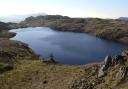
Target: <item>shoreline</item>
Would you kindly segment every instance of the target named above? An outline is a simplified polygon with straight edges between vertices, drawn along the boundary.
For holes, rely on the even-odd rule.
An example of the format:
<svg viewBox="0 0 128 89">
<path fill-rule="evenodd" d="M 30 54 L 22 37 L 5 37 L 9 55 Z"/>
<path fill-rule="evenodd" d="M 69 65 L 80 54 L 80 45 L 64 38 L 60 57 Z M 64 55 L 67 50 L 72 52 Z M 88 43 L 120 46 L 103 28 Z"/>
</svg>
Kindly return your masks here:
<svg viewBox="0 0 128 89">
<path fill-rule="evenodd" d="M 105 39 L 119 42 L 123 43 L 128 44 L 128 37 L 126 33 L 127 33 L 128 26 L 126 25 L 128 25 L 128 21 L 126 21 L 115 19 L 108 19 L 92 18 L 73 18 L 67 17 L 56 15 L 46 15 L 48 16 L 44 16 L 30 17 L 26 18 L 25 20 L 17 24 L 18 23 L 14 23 L 10 24 L 10 27 L 14 28 L 18 28 L 33 27 L 49 27 L 55 30 L 59 31 L 76 32 L 84 33 L 89 34 L 93 36 L 94 36 Z"/>
<path fill-rule="evenodd" d="M 8 39 L 13 35 L 7 32 L 5 38 L 1 38 L 0 41 L 0 89 L 45 89 L 43 88 L 50 89 L 127 89 L 128 87 L 128 51 L 125 51 L 118 55 L 112 56 L 106 56 L 104 60 L 104 61 L 96 63 L 91 63 L 83 65 L 74 65 L 56 64 L 55 60 L 51 59 L 51 58 L 47 61 L 43 61 L 39 60 L 39 57 L 35 54 L 33 50 L 26 45 L 26 44 L 19 41 L 12 40 Z M 7 33 L 8 34 L 10 35 L 8 37 Z M 14 33 L 13 33 L 13 34 L 17 35 Z"/>
</svg>

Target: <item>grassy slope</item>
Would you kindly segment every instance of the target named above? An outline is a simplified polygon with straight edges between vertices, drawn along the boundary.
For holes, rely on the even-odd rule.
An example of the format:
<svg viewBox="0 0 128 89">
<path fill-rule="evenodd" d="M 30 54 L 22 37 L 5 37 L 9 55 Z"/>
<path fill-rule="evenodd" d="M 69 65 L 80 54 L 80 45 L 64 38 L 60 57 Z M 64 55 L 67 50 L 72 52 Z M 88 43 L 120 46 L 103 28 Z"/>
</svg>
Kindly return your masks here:
<svg viewBox="0 0 128 89">
<path fill-rule="evenodd" d="M 0 89 L 85 89 L 81 85 L 77 88 L 75 87 L 73 88 L 72 85 L 78 81 L 82 79 L 84 79 L 88 82 L 82 83 L 86 86 L 87 83 L 95 81 L 97 75 L 97 71 L 95 74 L 94 68 L 96 68 L 97 64 L 79 65 L 66 65 L 56 64 L 44 62 L 40 60 L 19 60 L 13 64 L 14 69 L 10 71 L 7 71 L 3 73 L 0 73 Z M 104 82 L 95 86 L 95 89 L 128 89 L 128 85 L 127 87 L 128 81 L 126 77 L 124 81 L 123 81 L 118 84 L 117 85 L 117 80 L 115 76 L 120 66 L 118 65 L 109 69 L 107 76 L 101 78 L 99 79 L 104 81 Z M 125 64 L 125 65 L 126 66 L 128 63 Z"/>
<path fill-rule="evenodd" d="M 7 59 L 15 59 L 15 62 L 7 63 L 0 63 L 0 89 L 86 89 L 81 87 L 91 82 L 92 84 L 97 78 L 98 68 L 97 64 L 81 65 L 75 66 L 77 65 L 66 65 L 54 64 L 46 62 L 43 62 L 39 60 L 35 60 L 35 55 L 32 50 L 27 47 L 28 46 L 20 42 L 15 41 L 11 41 L 7 39 L 0 39 L 0 59 L 1 61 Z M 121 84 L 116 85 L 117 83 L 116 76 L 115 78 L 116 73 L 121 66 L 115 66 L 111 68 L 110 68 L 108 72 L 108 75 L 100 79 L 104 81 L 104 82 L 94 87 L 97 89 L 128 89 L 128 79 L 126 76 L 125 80 L 120 83 Z M 80 80 L 85 78 L 86 82 L 84 82 L 82 86 L 78 83 L 76 82 Z M 74 83 L 77 83 L 79 88 L 73 88 L 72 85 L 76 84 Z M 127 66 L 128 64 L 128 62 L 126 62 L 125 66 Z M 2 73 L 1 71 L 2 69 Z"/>
<path fill-rule="evenodd" d="M 99 64 L 77 65 L 66 65 L 54 64 L 49 62 L 38 60 L 37 56 L 34 53 L 27 45 L 21 42 L 17 41 L 10 40 L 6 39 L 0 39 L 0 89 L 87 89 L 83 87 L 85 87 L 93 83 L 101 81 L 105 81 L 94 86 L 97 89 L 110 89 L 114 87 L 116 89 L 126 89 L 128 88 L 127 83 L 128 85 L 128 77 L 126 77 L 125 81 L 122 81 L 121 84 L 117 84 L 117 80 L 115 76 L 116 76 L 117 72 L 121 66 L 121 65 L 118 65 L 114 66 L 109 68 L 107 76 L 97 80 L 97 76 L 99 68 Z M 123 66 L 128 66 L 128 61 L 124 64 L 126 65 L 122 65 Z M 128 59 L 128 52 L 125 52 L 127 58 L 125 59 Z M 84 78 L 84 82 L 82 84 L 81 82 Z"/>
<path fill-rule="evenodd" d="M 0 74 L 0 89 L 69 89 L 70 85 L 72 85 L 75 79 L 76 80 L 77 80 L 85 74 L 84 67 L 85 66 L 80 66 L 66 65 L 62 65 L 56 64 L 58 65 L 44 63 L 38 60 L 33 61 L 31 60 L 24 60 L 20 61 L 14 65 L 14 70 L 6 72 L 2 74 Z"/>
</svg>

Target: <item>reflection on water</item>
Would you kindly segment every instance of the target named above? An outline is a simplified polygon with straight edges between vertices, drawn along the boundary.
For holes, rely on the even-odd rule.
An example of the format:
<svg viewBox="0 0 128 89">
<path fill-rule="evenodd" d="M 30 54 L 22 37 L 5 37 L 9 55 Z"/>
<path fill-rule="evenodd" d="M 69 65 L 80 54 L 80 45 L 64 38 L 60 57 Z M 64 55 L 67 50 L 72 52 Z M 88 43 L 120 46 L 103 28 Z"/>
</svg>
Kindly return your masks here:
<svg viewBox="0 0 128 89">
<path fill-rule="evenodd" d="M 17 34 L 13 39 L 21 41 L 27 43 L 36 53 L 41 55 L 42 57 L 46 58 L 50 55 L 49 54 L 53 53 L 57 61 L 64 64 L 83 64 L 100 61 L 103 60 L 106 55 L 114 55 L 119 54 L 124 50 L 128 49 L 128 45 L 121 44 L 110 41 L 108 41 L 95 37 L 82 33 L 65 32 L 61 32 L 55 31 L 49 28 L 45 27 L 38 27 L 34 28 L 26 28 L 10 30 L 13 32 L 16 32 Z"/>
</svg>

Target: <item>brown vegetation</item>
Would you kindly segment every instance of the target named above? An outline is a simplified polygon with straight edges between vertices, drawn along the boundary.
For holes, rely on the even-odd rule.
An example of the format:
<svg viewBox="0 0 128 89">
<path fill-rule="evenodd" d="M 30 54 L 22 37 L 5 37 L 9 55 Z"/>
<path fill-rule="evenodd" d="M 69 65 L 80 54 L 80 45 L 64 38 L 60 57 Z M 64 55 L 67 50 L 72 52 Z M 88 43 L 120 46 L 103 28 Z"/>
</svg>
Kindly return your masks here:
<svg viewBox="0 0 128 89">
<path fill-rule="evenodd" d="M 52 15 L 48 15 L 46 16 L 30 17 L 28 18 L 24 21 L 19 24 L 17 24 L 17 27 L 30 27 L 45 26 L 50 27 L 56 30 L 63 31 L 68 31 L 79 32 L 83 32 L 96 36 L 110 40 L 113 40 L 125 43 L 128 43 L 128 21 L 115 19 L 107 19 L 91 18 L 72 18 L 66 17 L 55 15 L 56 16 Z"/>
</svg>

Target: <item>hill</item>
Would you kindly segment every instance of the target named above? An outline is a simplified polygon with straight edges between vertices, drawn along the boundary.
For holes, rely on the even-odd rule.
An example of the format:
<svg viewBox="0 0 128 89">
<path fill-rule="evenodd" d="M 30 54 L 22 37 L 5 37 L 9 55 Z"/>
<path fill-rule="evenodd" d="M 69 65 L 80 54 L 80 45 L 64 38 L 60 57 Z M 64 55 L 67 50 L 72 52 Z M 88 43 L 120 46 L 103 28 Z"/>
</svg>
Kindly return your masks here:
<svg viewBox="0 0 128 89">
<path fill-rule="evenodd" d="M 66 16 L 54 15 L 48 15 L 46 16 L 42 16 L 32 17 L 32 16 L 25 19 L 25 21 L 22 21 L 19 25 L 18 23 L 17 27 L 39 27 L 43 26 L 50 27 L 56 30 L 60 31 L 64 31 L 81 32 L 86 33 L 103 38 L 108 40 L 112 40 L 124 43 L 128 43 L 128 21 L 121 20 L 117 19 L 108 19 L 92 18 L 71 18 Z"/>
<path fill-rule="evenodd" d="M 0 61 L 0 89 L 128 89 L 128 85 L 127 87 L 128 81 L 128 52 L 126 51 L 119 55 L 112 57 L 106 57 L 104 61 L 105 62 L 91 64 L 81 65 L 69 65 L 57 64 L 48 60 L 40 60 L 36 59 L 30 55 L 33 55 L 29 50 L 21 46 L 18 52 L 20 56 L 17 56 L 15 60 L 7 62 Z M 13 53 L 11 48 L 10 51 L 8 49 L 8 53 L 11 53 L 10 59 L 13 59 Z M 22 49 L 25 51 L 24 52 L 23 55 L 20 51 L 20 49 Z M 29 52 L 30 58 L 29 55 L 26 59 L 25 53 L 27 55 L 28 53 Z M 18 46 L 15 46 L 16 50 Z M 28 50 L 29 51 L 26 51 L 24 50 Z M 5 55 L 7 54 L 6 52 Z"/>
<path fill-rule="evenodd" d="M 113 20 L 93 18 L 84 19 L 82 18 L 71 18 L 64 16 L 60 16 L 56 15 L 58 16 L 46 16 L 30 17 L 28 18 L 24 21 L 19 24 L 13 23 L 5 23 L 1 22 L 0 25 L 1 30 L 0 31 L 0 35 L 3 34 L 0 38 L 0 89 L 128 89 L 128 51 L 125 51 L 121 53 L 123 54 L 112 56 L 106 56 L 106 57 L 103 62 L 96 63 L 83 65 L 66 65 L 57 63 L 54 58 L 44 59 L 40 60 L 39 56 L 32 51 L 28 46 L 27 44 L 17 41 L 7 39 L 13 36 L 7 31 L 12 28 L 34 26 L 32 27 L 41 26 L 47 26 L 52 28 L 56 30 L 63 31 L 84 32 L 97 36 L 107 39 L 127 43 L 127 21 L 117 20 Z M 124 39 L 126 40 L 121 40 Z"/>
<path fill-rule="evenodd" d="M 27 18 L 31 16 L 35 16 L 34 17 L 42 15 L 48 15 L 44 13 L 35 13 L 37 14 L 33 14 L 23 15 L 14 15 L 4 16 L 0 17 L 0 21 L 7 22 L 19 23 L 20 22 L 24 20 L 26 19 L 24 18 Z"/>
</svg>

